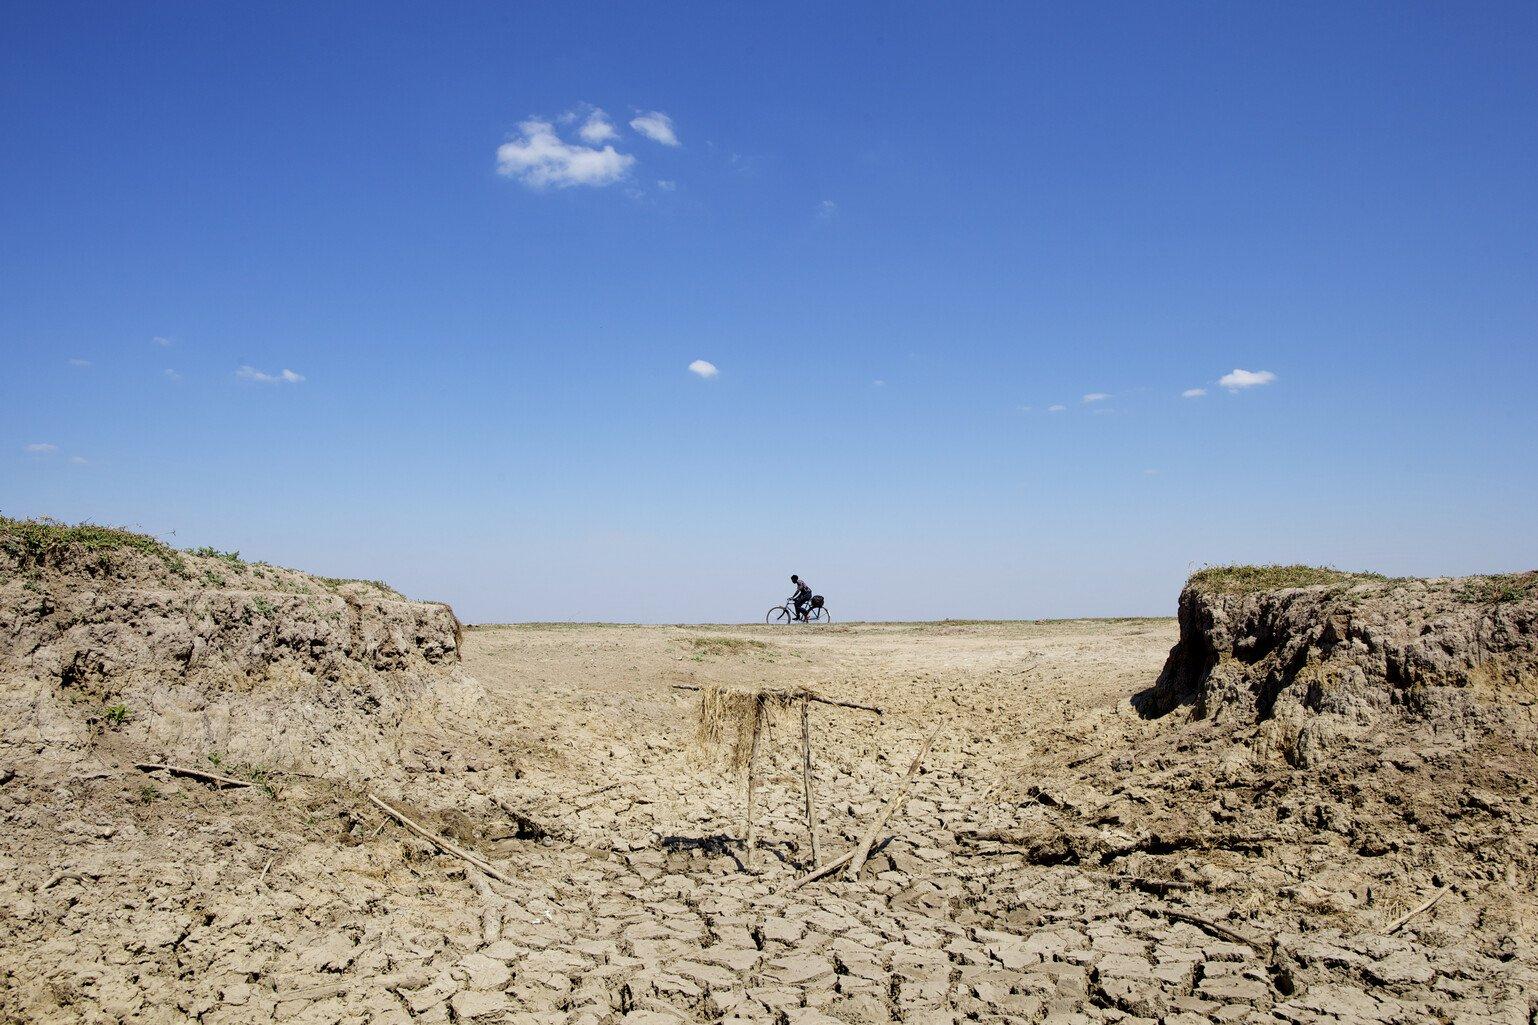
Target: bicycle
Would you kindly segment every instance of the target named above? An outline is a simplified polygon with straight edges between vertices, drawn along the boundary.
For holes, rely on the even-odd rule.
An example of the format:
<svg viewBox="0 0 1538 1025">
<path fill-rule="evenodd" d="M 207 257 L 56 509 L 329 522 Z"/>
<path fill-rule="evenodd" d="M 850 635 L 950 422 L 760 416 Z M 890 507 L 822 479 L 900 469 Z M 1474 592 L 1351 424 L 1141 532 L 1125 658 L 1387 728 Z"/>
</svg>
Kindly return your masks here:
<svg viewBox="0 0 1538 1025">
<path fill-rule="evenodd" d="M 788 599 L 781 605 L 772 607 L 766 615 L 765 622 L 772 625 L 785 624 L 799 621 L 794 602 Z M 807 623 L 831 623 L 831 618 L 824 604 L 819 602 L 807 609 Z"/>
</svg>

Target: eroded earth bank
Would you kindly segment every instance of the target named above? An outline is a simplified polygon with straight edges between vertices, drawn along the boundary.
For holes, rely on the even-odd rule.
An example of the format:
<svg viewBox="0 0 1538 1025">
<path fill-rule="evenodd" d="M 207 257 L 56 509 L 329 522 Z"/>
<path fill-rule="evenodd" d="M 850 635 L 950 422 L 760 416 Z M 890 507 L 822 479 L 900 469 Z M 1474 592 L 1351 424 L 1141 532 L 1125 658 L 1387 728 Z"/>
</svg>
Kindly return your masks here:
<svg viewBox="0 0 1538 1025">
<path fill-rule="evenodd" d="M 1422 583 L 1328 576 L 1310 583 L 1212 575 L 1187 587 L 1176 620 L 769 627 L 508 626 L 460 630 L 447 607 L 406 601 L 381 585 L 325 580 L 213 553 L 32 539 L 0 550 L 0 1016 L 35 1022 L 759 1021 L 764 1022 L 1533 1022 L 1535 1001 L 1534 603 L 1529 578 Z M 696 693 L 675 686 L 745 681 L 809 685 L 826 696 L 883 707 L 885 716 L 817 705 L 812 713 L 818 817 L 825 857 L 850 847 L 936 727 L 935 746 L 862 878 L 787 887 L 809 868 L 797 719 L 776 723 L 765 743 L 757 875 L 742 870 L 743 780 L 693 746 Z M 408 832 L 367 800 L 371 794 L 488 861 L 510 881 L 491 880 Z M 167 762 L 253 783 L 233 790 L 135 765 Z"/>
</svg>

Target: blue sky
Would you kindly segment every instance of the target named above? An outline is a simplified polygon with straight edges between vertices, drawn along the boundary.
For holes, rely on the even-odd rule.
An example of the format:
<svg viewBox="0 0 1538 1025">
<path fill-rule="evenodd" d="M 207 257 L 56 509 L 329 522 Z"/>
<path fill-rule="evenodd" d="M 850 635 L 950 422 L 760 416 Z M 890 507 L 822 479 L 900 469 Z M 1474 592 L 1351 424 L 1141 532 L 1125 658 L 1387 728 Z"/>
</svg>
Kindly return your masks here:
<svg viewBox="0 0 1538 1025">
<path fill-rule="evenodd" d="M 384 577 L 414 596 L 451 600 L 465 619 L 750 620 L 802 573 L 843 619 L 1165 614 L 1192 567 L 1226 561 L 1301 561 L 1416 575 L 1538 566 L 1535 385 L 1538 381 L 1538 8 L 1533 5 L 749 5 L 383 4 L 11 4 L 0 39 L 0 512 L 114 523 L 333 575 Z"/>
</svg>

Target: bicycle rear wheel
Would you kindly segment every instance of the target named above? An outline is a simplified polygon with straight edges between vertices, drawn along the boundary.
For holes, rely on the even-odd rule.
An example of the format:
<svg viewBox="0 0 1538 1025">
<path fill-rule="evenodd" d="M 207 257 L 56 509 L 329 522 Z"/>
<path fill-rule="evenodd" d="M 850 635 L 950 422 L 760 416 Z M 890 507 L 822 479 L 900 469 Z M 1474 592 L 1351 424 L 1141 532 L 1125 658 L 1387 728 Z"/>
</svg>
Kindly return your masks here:
<svg viewBox="0 0 1538 1025">
<path fill-rule="evenodd" d="M 787 608 L 783 606 L 777 606 L 770 609 L 765 618 L 766 623 L 773 624 L 783 624 L 788 623 L 791 617 Z"/>
<path fill-rule="evenodd" d="M 827 624 L 831 622 L 831 617 L 825 605 L 812 610 L 810 616 L 811 622 Z"/>
</svg>

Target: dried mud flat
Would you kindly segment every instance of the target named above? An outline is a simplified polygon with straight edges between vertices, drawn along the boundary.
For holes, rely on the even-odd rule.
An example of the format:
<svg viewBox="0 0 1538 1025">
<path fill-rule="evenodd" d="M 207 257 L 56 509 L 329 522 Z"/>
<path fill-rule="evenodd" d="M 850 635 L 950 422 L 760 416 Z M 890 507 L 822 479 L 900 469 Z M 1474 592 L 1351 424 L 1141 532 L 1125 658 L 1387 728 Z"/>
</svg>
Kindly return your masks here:
<svg viewBox="0 0 1538 1025">
<path fill-rule="evenodd" d="M 391 704 L 354 679 L 337 728 L 307 724 L 306 746 L 278 765 L 259 764 L 260 744 L 235 757 L 197 745 L 229 739 L 219 702 L 144 707 L 158 691 L 127 688 L 69 702 L 66 688 L 4 681 L 13 714 L 0 756 L 0 1017 L 41 1022 L 761 1021 L 766 1022 L 1533 1022 L 1535 1002 L 1532 751 L 1488 732 L 1432 732 L 1410 747 L 1392 726 L 1361 717 L 1349 742 L 1300 759 L 1266 724 L 1203 714 L 1165 660 L 1178 635 L 1174 619 L 1043 623 L 876 624 L 812 628 L 544 625 L 465 630 L 458 664 L 390 666 L 414 697 L 375 727 L 349 719 Z M 828 697 L 883 706 L 884 717 L 815 705 L 811 716 L 823 856 L 851 847 L 932 731 L 939 732 L 909 798 L 858 883 L 836 877 L 788 890 L 809 867 L 797 720 L 775 725 L 767 739 L 757 874 L 742 871 L 743 781 L 691 747 L 696 696 L 673 685 L 747 681 L 809 685 Z M 408 832 L 367 801 L 371 793 L 489 861 L 507 881 L 489 879 Z M 258 781 L 232 790 L 132 766 L 163 759 Z M 242 691 L 256 705 L 291 687 L 281 675 Z M 129 707 L 123 722 L 102 719 L 106 699 Z M 261 721 L 271 736 L 293 734 L 281 715 Z M 314 719 L 325 702 L 288 711 Z"/>
</svg>

